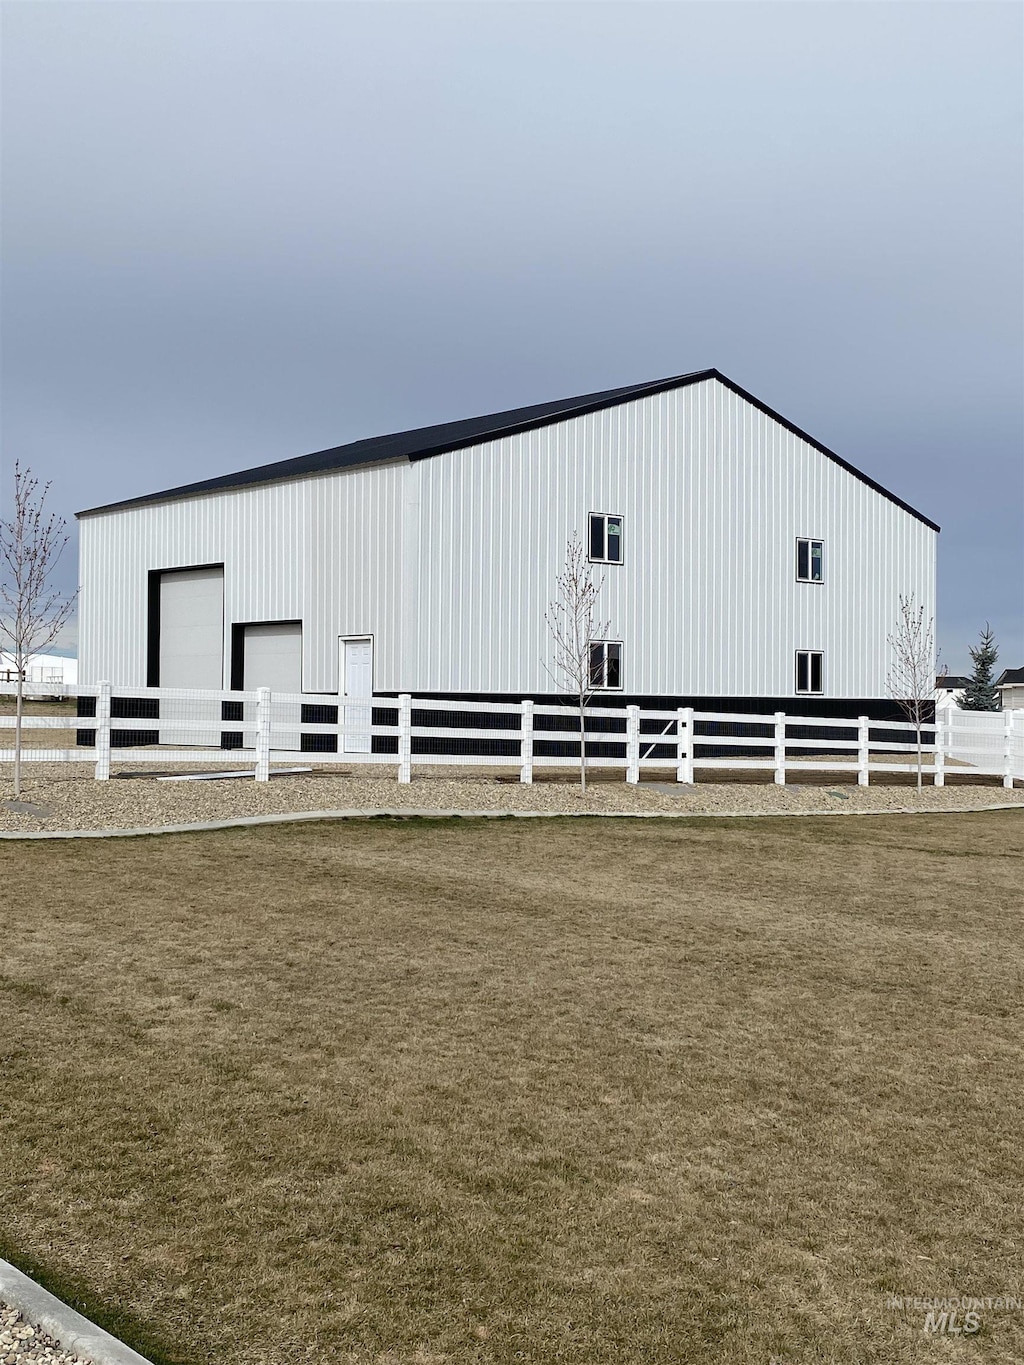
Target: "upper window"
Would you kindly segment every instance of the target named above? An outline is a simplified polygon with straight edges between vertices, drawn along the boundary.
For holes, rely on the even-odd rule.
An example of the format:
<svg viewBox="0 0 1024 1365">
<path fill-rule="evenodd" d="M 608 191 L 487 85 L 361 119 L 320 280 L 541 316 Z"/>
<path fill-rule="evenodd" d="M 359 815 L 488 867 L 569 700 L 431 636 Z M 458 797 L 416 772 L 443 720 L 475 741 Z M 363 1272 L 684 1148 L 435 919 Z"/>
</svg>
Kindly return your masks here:
<svg viewBox="0 0 1024 1365">
<path fill-rule="evenodd" d="M 823 559 L 824 543 L 820 540 L 798 538 L 796 543 L 797 547 L 797 563 L 796 576 L 798 581 L 819 583 L 823 582 Z"/>
<path fill-rule="evenodd" d="M 619 564 L 623 562 L 622 538 L 622 516 L 614 515 L 591 513 L 589 518 L 590 536 L 590 561 L 597 562 Z"/>
<path fill-rule="evenodd" d="M 616 690 L 622 688 L 621 673 L 621 642 L 595 641 L 590 643 L 590 683 L 593 688 L 599 690 Z"/>
<path fill-rule="evenodd" d="M 821 693 L 823 689 L 822 681 L 823 677 L 823 653 L 814 651 L 796 651 L 796 693 Z"/>
</svg>

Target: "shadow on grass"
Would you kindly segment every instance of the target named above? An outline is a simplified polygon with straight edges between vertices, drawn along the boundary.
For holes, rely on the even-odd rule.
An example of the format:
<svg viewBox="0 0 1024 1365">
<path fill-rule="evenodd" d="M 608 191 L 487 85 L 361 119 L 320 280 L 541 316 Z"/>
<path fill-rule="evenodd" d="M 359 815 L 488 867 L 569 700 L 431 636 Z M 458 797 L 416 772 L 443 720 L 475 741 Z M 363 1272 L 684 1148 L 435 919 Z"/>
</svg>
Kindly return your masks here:
<svg viewBox="0 0 1024 1365">
<path fill-rule="evenodd" d="M 83 1316 L 144 1356 L 155 1365 L 196 1365 L 195 1357 L 188 1356 L 184 1349 L 175 1347 L 153 1333 L 149 1325 L 131 1312 L 110 1306 L 76 1281 L 58 1271 L 52 1271 L 41 1262 L 20 1252 L 0 1234 L 0 1256 Z"/>
</svg>

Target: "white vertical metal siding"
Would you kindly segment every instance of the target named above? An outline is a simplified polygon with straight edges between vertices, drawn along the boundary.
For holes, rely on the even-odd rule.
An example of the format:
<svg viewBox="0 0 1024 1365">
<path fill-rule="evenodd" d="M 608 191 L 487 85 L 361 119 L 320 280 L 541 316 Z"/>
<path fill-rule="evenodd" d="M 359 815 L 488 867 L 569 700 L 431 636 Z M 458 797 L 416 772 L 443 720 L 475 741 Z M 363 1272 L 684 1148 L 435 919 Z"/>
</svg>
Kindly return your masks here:
<svg viewBox="0 0 1024 1365">
<path fill-rule="evenodd" d="M 81 660 L 85 681 L 145 682 L 147 570 L 224 561 L 226 638 L 232 622 L 302 619 L 304 687 L 313 693 L 338 690 L 338 636 L 373 635 L 377 690 L 525 693 L 556 690 L 545 668 L 552 655 L 543 618 L 572 532 L 585 538 L 590 510 L 623 515 L 625 563 L 605 568 L 601 612 L 623 644 L 623 690 L 634 695 L 792 696 L 796 649 L 823 651 L 826 697 L 882 697 L 899 593 L 914 594 L 934 616 L 935 532 L 713 378 L 709 380 L 412 464 L 400 462 L 98 514 L 82 518 Z M 795 579 L 795 540 L 800 535 L 825 541 L 824 583 L 802 584 Z"/>
<path fill-rule="evenodd" d="M 900 592 L 915 594 L 933 616 L 935 532 L 724 386 L 711 380 L 414 465 L 422 511 L 418 565 L 420 640 L 416 686 L 434 690 L 508 692 L 552 689 L 543 665 L 552 656 L 543 617 L 572 531 L 585 535 L 589 510 L 623 514 L 625 563 L 606 567 L 600 614 L 612 622 L 610 637 L 624 640 L 623 690 L 649 695 L 793 695 L 795 650 L 821 650 L 825 657 L 825 694 L 841 697 L 885 696 L 886 636 L 894 627 Z M 825 541 L 825 580 L 821 585 L 796 582 L 794 545 L 799 535 Z"/>
<path fill-rule="evenodd" d="M 381 466 L 85 516 L 80 520 L 80 574 L 79 653 L 84 677 L 132 685 L 145 685 L 148 612 L 146 583 L 149 570 L 224 562 L 224 687 L 230 684 L 231 624 L 299 620 L 303 621 L 303 680 L 306 691 L 337 691 L 338 635 L 380 634 L 378 660 L 394 672 L 402 603 L 401 542 L 402 491 L 407 465 Z"/>
</svg>

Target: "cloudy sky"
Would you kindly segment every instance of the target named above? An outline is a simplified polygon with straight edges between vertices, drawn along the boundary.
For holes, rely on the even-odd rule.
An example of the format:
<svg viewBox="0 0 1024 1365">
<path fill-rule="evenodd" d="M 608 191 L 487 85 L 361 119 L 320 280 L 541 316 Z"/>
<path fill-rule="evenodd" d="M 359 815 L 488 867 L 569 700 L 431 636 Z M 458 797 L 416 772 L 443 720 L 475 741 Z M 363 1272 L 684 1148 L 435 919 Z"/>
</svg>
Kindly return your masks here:
<svg viewBox="0 0 1024 1365">
<path fill-rule="evenodd" d="M 994 624 L 1004 666 L 1024 666 L 1023 227 L 1024 9 L 1014 3 L 235 3 L 6 3 L 3 5 L 2 505 L 16 455 L 53 482 L 52 498 L 61 513 L 385 432 L 716 366 L 941 525 L 938 635 L 944 662 L 959 672 L 984 620 Z"/>
</svg>

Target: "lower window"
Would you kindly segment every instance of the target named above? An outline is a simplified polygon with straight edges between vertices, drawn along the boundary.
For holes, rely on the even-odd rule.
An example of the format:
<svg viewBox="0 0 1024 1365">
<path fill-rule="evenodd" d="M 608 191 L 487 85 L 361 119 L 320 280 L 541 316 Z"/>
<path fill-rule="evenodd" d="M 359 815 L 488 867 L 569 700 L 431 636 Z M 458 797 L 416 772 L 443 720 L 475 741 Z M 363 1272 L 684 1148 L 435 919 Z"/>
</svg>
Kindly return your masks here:
<svg viewBox="0 0 1024 1365">
<path fill-rule="evenodd" d="M 622 642 L 595 641 L 590 643 L 590 684 L 595 689 L 621 689 L 621 656 Z"/>
<path fill-rule="evenodd" d="M 823 674 L 823 653 L 814 651 L 796 651 L 796 693 L 820 693 L 824 690 L 822 684 Z"/>
</svg>

